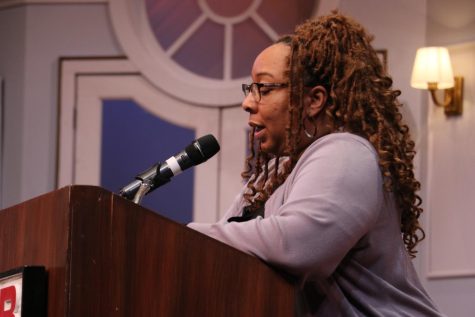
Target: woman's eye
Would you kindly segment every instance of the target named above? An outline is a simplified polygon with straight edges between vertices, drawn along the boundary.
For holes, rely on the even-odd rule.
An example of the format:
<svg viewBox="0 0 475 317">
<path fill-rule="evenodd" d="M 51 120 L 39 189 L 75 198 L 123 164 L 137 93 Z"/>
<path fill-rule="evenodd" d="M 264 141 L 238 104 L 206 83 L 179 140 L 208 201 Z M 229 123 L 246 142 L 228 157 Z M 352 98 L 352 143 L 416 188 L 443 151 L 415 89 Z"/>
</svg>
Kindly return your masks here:
<svg viewBox="0 0 475 317">
<path fill-rule="evenodd" d="M 269 93 L 272 89 L 268 88 L 264 88 L 260 90 L 261 95 L 265 95 Z"/>
</svg>

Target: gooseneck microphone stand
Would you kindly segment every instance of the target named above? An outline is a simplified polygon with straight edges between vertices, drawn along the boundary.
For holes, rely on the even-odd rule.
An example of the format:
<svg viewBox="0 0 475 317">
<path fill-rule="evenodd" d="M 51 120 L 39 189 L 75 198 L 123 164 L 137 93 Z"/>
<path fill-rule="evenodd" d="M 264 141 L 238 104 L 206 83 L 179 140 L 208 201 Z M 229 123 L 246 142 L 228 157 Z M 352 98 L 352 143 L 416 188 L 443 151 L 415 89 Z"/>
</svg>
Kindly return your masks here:
<svg viewBox="0 0 475 317">
<path fill-rule="evenodd" d="M 160 186 L 166 183 L 170 182 L 170 178 L 166 177 L 159 173 L 161 167 L 163 163 L 160 162 L 155 165 L 144 172 L 136 176 L 134 181 L 120 190 L 119 194 L 123 197 L 132 201 L 137 204 L 139 204 L 144 196 L 151 191 Z"/>
</svg>

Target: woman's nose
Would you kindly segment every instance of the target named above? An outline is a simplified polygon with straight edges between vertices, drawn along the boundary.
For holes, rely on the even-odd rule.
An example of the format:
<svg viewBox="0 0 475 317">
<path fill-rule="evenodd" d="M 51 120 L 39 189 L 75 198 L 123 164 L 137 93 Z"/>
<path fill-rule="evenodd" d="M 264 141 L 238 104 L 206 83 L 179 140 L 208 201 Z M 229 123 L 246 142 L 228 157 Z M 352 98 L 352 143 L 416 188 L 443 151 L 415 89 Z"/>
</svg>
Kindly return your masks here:
<svg viewBox="0 0 475 317">
<path fill-rule="evenodd" d="M 243 110 L 250 113 L 254 113 L 256 111 L 257 105 L 257 104 L 254 98 L 250 92 L 245 98 L 243 101 L 241 107 L 242 105 Z"/>
</svg>

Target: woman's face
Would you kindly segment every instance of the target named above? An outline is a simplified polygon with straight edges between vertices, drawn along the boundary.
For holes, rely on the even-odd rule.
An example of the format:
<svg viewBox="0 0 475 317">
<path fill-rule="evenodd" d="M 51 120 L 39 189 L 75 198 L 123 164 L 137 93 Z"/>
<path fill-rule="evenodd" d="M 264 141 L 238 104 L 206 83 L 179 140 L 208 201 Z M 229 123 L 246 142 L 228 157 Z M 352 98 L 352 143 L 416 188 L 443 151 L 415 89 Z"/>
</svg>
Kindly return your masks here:
<svg viewBox="0 0 475 317">
<path fill-rule="evenodd" d="M 272 88 L 264 87 L 260 87 L 261 99 L 257 101 L 254 93 L 249 93 L 244 100 L 242 104 L 243 109 L 249 113 L 249 124 L 254 130 L 254 136 L 255 140 L 259 141 L 261 150 L 267 153 L 274 154 L 283 154 L 286 142 L 286 129 L 289 119 L 289 111 L 288 113 L 289 99 L 288 86 L 284 87 L 276 87 Z M 252 70 L 252 79 L 254 83 L 273 83 L 277 84 L 288 83 L 288 79 L 285 73 L 288 69 L 288 60 L 290 53 L 290 49 L 287 45 L 279 43 L 271 46 L 262 51 L 255 60 Z"/>
</svg>

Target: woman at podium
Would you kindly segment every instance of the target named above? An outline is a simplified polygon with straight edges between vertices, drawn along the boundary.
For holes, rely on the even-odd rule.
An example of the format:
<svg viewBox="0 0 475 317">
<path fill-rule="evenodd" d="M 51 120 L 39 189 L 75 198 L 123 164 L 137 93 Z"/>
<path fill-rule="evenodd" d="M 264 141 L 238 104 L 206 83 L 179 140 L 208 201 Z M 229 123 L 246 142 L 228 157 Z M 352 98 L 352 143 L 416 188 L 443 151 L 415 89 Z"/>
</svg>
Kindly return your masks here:
<svg viewBox="0 0 475 317">
<path fill-rule="evenodd" d="M 359 24 L 348 17 L 335 13 L 298 25 L 293 34 L 283 37 L 258 55 L 252 67 L 252 83 L 241 85 L 245 96 L 242 107 L 249 114 L 250 136 L 250 154 L 246 162 L 247 168 L 242 174 L 246 184 L 222 220 L 212 224 L 190 223 L 190 227 L 259 258 L 296 276 L 300 284 L 304 316 L 441 316 L 419 281 L 411 261 L 416 254 L 416 246 L 425 236 L 418 219 L 422 212 L 420 198 L 417 194 L 421 184 L 415 179 L 413 170 L 414 144 L 400 114 L 399 91 L 392 88 L 392 82 L 371 44 L 371 38 Z"/>
</svg>

